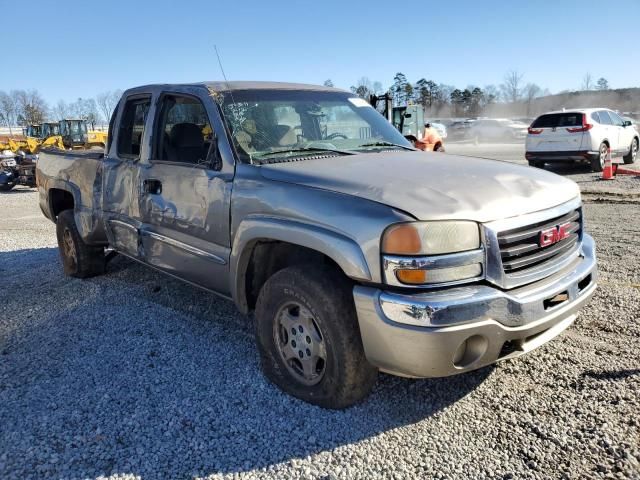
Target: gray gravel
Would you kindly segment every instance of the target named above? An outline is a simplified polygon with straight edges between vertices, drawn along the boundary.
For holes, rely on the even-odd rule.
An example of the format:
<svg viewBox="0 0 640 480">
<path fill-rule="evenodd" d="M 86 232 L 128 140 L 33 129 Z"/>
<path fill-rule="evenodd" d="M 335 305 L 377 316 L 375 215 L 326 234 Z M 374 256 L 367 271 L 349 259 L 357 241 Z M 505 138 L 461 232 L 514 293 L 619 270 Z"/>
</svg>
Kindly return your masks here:
<svg viewBox="0 0 640 480">
<path fill-rule="evenodd" d="M 232 304 L 162 276 L 122 258 L 115 258 L 105 276 L 85 281 L 64 278 L 55 247 L 55 228 L 38 212 L 36 192 L 20 189 L 0 197 L 0 386 L 0 478 L 311 478 L 640 478 L 640 262 L 637 243 L 640 236 L 640 204 L 611 204 L 606 195 L 585 205 L 588 228 L 597 240 L 602 284 L 591 304 L 582 312 L 575 326 L 551 343 L 526 356 L 481 371 L 447 379 L 409 380 L 383 375 L 369 400 L 344 412 L 325 411 L 282 394 L 261 377 L 249 319 L 237 314 Z M 633 183 L 622 187 L 631 196 L 639 190 Z"/>
</svg>

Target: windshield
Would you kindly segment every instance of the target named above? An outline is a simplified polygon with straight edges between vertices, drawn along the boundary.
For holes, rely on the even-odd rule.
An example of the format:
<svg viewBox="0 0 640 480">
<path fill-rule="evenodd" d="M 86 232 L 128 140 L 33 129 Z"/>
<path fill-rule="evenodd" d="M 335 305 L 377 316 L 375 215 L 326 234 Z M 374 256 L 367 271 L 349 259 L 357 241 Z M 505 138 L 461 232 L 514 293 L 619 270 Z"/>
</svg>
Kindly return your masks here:
<svg viewBox="0 0 640 480">
<path fill-rule="evenodd" d="M 232 135 L 234 144 L 242 160 L 248 163 L 260 163 L 261 158 L 272 160 L 311 155 L 323 151 L 335 155 L 386 149 L 411 148 L 411 144 L 374 109 L 364 100 L 350 93 L 296 90 L 272 90 L 261 89 L 228 92 L 223 95 L 214 95 L 219 102 Z"/>
<path fill-rule="evenodd" d="M 69 133 L 72 134 L 82 134 L 87 132 L 87 130 L 86 123 L 82 121 L 70 121 L 69 124 Z"/>
</svg>

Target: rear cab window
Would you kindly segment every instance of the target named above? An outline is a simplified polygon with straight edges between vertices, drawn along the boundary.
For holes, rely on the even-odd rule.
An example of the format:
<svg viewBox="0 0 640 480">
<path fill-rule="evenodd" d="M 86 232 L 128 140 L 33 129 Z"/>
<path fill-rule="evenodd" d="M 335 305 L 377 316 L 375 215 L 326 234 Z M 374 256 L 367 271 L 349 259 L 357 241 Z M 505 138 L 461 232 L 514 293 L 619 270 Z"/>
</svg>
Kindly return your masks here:
<svg viewBox="0 0 640 480">
<path fill-rule="evenodd" d="M 583 125 L 583 114 L 578 112 L 561 112 L 563 113 L 547 114 L 538 117 L 531 126 L 531 128 L 547 128 L 570 127 L 578 127 Z"/>
</svg>

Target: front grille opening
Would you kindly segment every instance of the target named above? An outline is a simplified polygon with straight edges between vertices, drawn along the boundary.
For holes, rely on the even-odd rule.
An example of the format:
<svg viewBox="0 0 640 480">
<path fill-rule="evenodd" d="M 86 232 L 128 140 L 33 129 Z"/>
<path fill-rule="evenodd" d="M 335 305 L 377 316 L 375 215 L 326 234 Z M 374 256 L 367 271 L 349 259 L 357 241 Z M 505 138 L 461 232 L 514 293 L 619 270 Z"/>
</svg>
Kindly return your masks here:
<svg viewBox="0 0 640 480">
<path fill-rule="evenodd" d="M 504 272 L 508 274 L 521 272 L 551 262 L 556 258 L 575 250 L 581 237 L 582 227 L 582 213 L 579 208 L 558 217 L 522 227 L 498 233 L 498 239 Z"/>
<path fill-rule="evenodd" d="M 590 274 L 587 276 L 579 282 L 578 283 L 578 292 L 580 293 L 586 289 L 591 283 L 592 279 L 592 275 Z"/>
<path fill-rule="evenodd" d="M 544 309 L 547 310 L 554 308 L 568 301 L 569 299 L 569 295 L 567 291 L 561 293 L 554 296 L 543 301 Z"/>
</svg>

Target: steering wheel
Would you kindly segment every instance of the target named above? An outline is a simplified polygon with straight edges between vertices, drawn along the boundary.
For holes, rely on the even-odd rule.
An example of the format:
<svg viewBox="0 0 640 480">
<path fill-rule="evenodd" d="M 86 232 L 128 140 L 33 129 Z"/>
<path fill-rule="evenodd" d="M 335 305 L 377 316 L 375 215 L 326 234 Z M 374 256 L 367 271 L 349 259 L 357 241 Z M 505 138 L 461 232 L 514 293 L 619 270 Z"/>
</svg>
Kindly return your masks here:
<svg viewBox="0 0 640 480">
<path fill-rule="evenodd" d="M 342 139 L 348 139 L 348 137 L 342 133 L 336 132 L 329 135 L 325 138 L 325 140 Z"/>
</svg>

